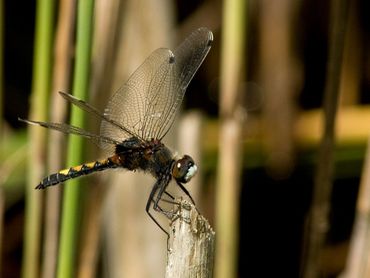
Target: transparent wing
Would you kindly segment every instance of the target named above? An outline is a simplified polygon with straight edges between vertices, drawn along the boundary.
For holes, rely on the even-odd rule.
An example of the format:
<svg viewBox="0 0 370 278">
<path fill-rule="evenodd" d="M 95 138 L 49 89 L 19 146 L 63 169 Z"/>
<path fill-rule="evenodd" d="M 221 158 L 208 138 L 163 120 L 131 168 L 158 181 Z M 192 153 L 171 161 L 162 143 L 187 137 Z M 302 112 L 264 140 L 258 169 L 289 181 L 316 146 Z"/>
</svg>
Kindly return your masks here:
<svg viewBox="0 0 370 278">
<path fill-rule="evenodd" d="M 85 111 L 101 120 L 103 122 L 109 122 L 110 125 L 114 127 L 118 130 L 123 134 L 125 133 L 126 135 L 131 137 L 136 135 L 129 130 L 124 126 L 121 125 L 113 119 L 111 119 L 107 117 L 99 111 L 97 109 L 86 102 L 75 97 L 69 94 L 63 92 L 59 92 L 59 93 L 63 98 Z M 115 147 L 106 140 L 103 138 L 107 137 L 108 138 L 105 134 L 101 133 L 101 137 L 102 139 L 98 145 L 100 147 L 106 151 L 107 153 L 111 153 L 113 152 Z M 122 142 L 122 138 L 120 141 L 119 139 L 121 138 L 116 138 L 117 140 L 109 138 L 113 141 L 118 142 Z"/>
<path fill-rule="evenodd" d="M 169 49 L 161 48 L 153 52 L 143 63 L 130 77 L 126 83 L 111 97 L 104 112 L 104 116 L 131 131 L 129 134 L 106 120 L 101 122 L 100 134 L 107 136 L 119 141 L 122 141 L 133 135 L 142 140 L 146 139 L 143 135 L 144 120 L 151 116 L 155 117 L 155 115 L 149 115 L 149 106 L 153 104 L 155 96 L 148 94 L 151 87 L 159 87 L 161 82 L 160 77 L 165 78 L 173 66 L 173 53 Z"/>
<path fill-rule="evenodd" d="M 114 146 L 119 143 L 119 142 L 112 139 L 104 136 L 100 136 L 93 133 L 87 131 L 78 127 L 62 123 L 52 123 L 35 121 L 22 119 L 19 118 L 19 120 L 28 124 L 37 125 L 47 128 L 53 129 L 66 134 L 73 134 L 81 136 L 87 138 L 93 142 L 98 145 L 102 142 L 103 142 L 112 146 Z"/>
<path fill-rule="evenodd" d="M 190 82 L 207 55 L 211 47 L 213 40 L 213 35 L 211 31 L 204 27 L 196 30 L 179 45 L 174 52 L 175 60 L 175 65 L 169 73 L 167 77 L 168 81 L 168 86 L 164 86 L 165 90 L 161 93 L 166 96 L 166 100 L 162 108 L 162 117 L 158 119 L 154 125 L 149 131 L 149 136 L 154 138 L 161 139 L 165 136 L 173 123 L 176 114 L 181 104 L 186 90 Z M 153 107 L 153 111 L 150 113 L 161 113 L 156 110 L 160 107 Z"/>
<path fill-rule="evenodd" d="M 174 117 L 182 101 L 186 89 L 189 83 L 206 56 L 210 48 L 213 37 L 211 32 L 205 28 L 200 28 L 189 36 L 173 53 L 168 49 L 160 48 L 153 52 L 144 62 L 131 76 L 128 80 L 111 98 L 104 112 L 104 116 L 130 131 L 129 133 L 124 131 L 117 126 L 108 121 L 102 121 L 101 126 L 101 134 L 118 141 L 122 141 L 130 136 L 134 135 L 142 140 L 159 139 L 163 138 L 173 123 Z"/>
</svg>

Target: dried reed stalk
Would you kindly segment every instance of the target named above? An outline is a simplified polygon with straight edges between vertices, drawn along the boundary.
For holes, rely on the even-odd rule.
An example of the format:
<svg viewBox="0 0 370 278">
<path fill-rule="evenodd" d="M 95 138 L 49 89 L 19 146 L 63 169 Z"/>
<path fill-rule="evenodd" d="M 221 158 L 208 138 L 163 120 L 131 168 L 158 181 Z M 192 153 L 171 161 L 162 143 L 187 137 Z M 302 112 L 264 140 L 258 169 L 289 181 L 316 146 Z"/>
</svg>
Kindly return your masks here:
<svg viewBox="0 0 370 278">
<path fill-rule="evenodd" d="M 303 259 L 303 277 L 308 278 L 314 278 L 319 277 L 320 269 L 320 260 L 321 252 L 329 226 L 329 220 L 330 204 L 333 182 L 333 154 L 335 138 L 334 131 L 339 95 L 340 72 L 341 68 L 347 19 L 348 1 L 346 0 L 336 1 L 332 0 L 331 3 L 332 12 L 330 21 L 332 25 L 329 46 L 330 46 L 329 53 L 326 84 L 324 94 L 324 107 L 325 121 L 324 130 L 318 157 L 313 193 L 313 198 L 310 210 L 306 234 L 307 239 Z"/>
<path fill-rule="evenodd" d="M 188 277 L 211 278 L 213 274 L 214 248 L 215 234 L 208 222 L 204 217 L 199 214 L 194 206 L 187 201 L 183 200 L 179 200 L 180 204 L 177 213 L 174 217 L 171 226 L 171 240 L 168 253 L 168 258 L 166 270 L 166 278 Z"/>
<path fill-rule="evenodd" d="M 216 251 L 215 277 L 236 277 L 237 269 L 239 222 L 238 224 L 239 212 L 239 203 L 241 176 L 242 144 L 242 127 L 243 123 L 242 114 L 240 87 L 242 82 L 242 75 L 245 69 L 246 56 L 245 55 L 246 19 L 247 1 L 241 0 L 224 1 L 221 51 L 220 80 L 220 123 L 221 125 L 219 139 L 219 157 L 217 169 L 216 208 L 216 230 L 217 234 Z"/>
<path fill-rule="evenodd" d="M 353 277 L 362 278 L 370 277 L 370 250 L 368 247 L 370 244 L 370 198 L 369 200 L 370 192 L 370 137 L 369 137 L 366 156 L 362 175 L 357 206 L 357 211 L 352 236 L 346 269 L 344 273 L 341 277 L 342 278 L 348 277 L 349 278 Z"/>
<path fill-rule="evenodd" d="M 51 122 L 66 122 L 66 101 L 59 96 L 58 91 L 68 91 L 69 87 L 71 65 L 72 59 L 72 45 L 74 26 L 75 0 L 60 1 L 57 29 L 56 34 L 54 52 L 54 62 L 52 88 L 51 111 L 50 118 Z M 60 223 L 60 211 L 61 187 L 57 187 L 52 190 L 46 190 L 45 209 L 45 221 L 44 232 L 45 236 L 44 240 L 42 269 L 41 273 L 43 278 L 55 277 L 57 260 L 59 231 Z M 63 162 L 65 158 L 65 145 L 64 143 L 65 135 L 59 132 L 51 131 L 49 134 L 48 159 L 48 172 L 56 172 L 64 167 Z"/>
</svg>

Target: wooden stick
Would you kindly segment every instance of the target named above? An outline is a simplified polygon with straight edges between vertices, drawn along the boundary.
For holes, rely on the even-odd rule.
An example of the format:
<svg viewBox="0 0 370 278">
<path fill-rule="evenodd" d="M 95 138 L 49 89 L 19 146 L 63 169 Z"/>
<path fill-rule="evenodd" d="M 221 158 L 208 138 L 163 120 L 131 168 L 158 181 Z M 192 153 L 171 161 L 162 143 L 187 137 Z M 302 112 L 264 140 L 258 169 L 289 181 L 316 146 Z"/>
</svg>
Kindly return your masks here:
<svg viewBox="0 0 370 278">
<path fill-rule="evenodd" d="M 360 186 L 357 203 L 357 211 L 348 255 L 346 268 L 344 272 L 341 276 L 342 278 L 359 277 L 369 277 L 370 273 L 370 251 L 368 247 L 370 243 L 370 201 L 368 197 L 370 193 L 370 136 L 368 142 L 366 155 L 362 173 Z"/>
<path fill-rule="evenodd" d="M 178 210 L 171 223 L 170 230 L 171 239 L 168 253 L 168 257 L 166 271 L 166 278 L 175 277 L 197 277 L 201 278 L 212 277 L 213 272 L 214 250 L 215 234 L 208 222 L 204 217 L 199 214 L 194 206 L 187 201 L 183 200 L 179 200 L 180 205 Z"/>
</svg>

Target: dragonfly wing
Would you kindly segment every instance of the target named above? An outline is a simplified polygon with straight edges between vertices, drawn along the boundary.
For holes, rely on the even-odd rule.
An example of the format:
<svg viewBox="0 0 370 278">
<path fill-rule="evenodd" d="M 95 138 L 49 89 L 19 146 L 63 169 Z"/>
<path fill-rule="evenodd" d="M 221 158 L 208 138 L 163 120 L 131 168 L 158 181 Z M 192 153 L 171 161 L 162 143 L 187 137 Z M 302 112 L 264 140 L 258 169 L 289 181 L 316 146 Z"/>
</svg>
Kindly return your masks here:
<svg viewBox="0 0 370 278">
<path fill-rule="evenodd" d="M 144 131 L 145 121 L 149 116 L 150 108 L 155 100 L 147 92 L 151 92 L 150 88 L 158 85 L 152 85 L 163 82 L 160 80 L 167 76 L 173 66 L 173 53 L 169 49 L 161 48 L 154 51 L 139 67 L 129 78 L 125 84 L 113 94 L 107 105 L 104 112 L 104 116 L 109 119 L 130 130 L 131 134 L 127 134 L 109 122 L 105 121 L 101 123 L 100 133 L 117 140 L 123 140 L 133 135 L 142 140 L 151 139 L 146 137 Z M 162 93 L 158 91 L 155 93 L 159 95 Z"/>
<path fill-rule="evenodd" d="M 102 122 L 106 122 L 107 125 L 112 129 L 116 131 L 113 135 L 119 135 L 122 137 L 114 136 L 117 142 L 122 142 L 124 138 L 135 136 L 135 134 L 120 123 L 114 120 L 115 119 L 104 114 L 88 103 L 73 96 L 69 94 L 63 92 L 59 92 L 61 96 L 67 100 L 81 109 L 99 118 Z M 103 140 L 99 144 L 102 149 L 111 150 L 111 145 Z M 108 135 L 101 132 L 101 137 Z"/>
<path fill-rule="evenodd" d="M 104 114 L 107 118 L 111 119 L 130 130 L 134 135 L 142 140 L 158 139 L 162 139 L 168 131 L 174 121 L 175 115 L 182 101 L 186 88 L 206 56 L 210 48 L 213 39 L 212 32 L 205 28 L 201 28 L 193 32 L 173 53 L 170 49 L 161 48 L 154 51 L 134 73 L 130 77 L 126 83 L 113 95 L 108 104 Z M 103 121 L 101 125 L 101 133 L 116 140 L 121 139 L 126 139 L 127 135 L 108 122 Z"/>
<path fill-rule="evenodd" d="M 161 94 L 164 101 L 159 103 L 155 106 L 152 106 L 148 114 L 150 115 L 157 114 L 161 111 L 161 116 L 155 123 L 156 127 L 149 130 L 150 136 L 154 138 L 161 139 L 165 136 L 173 123 L 176 114 L 181 104 L 186 90 L 191 80 L 209 52 L 213 38 L 212 32 L 206 28 L 199 28 L 188 37 L 178 46 L 174 52 L 175 60 L 174 65 L 168 73 L 168 76 L 164 79 L 163 83 L 160 87 Z M 149 94 L 155 96 L 157 88 L 153 85 Z"/>
<path fill-rule="evenodd" d="M 73 134 L 81 136 L 87 138 L 96 144 L 99 145 L 103 142 L 110 145 L 114 145 L 119 144 L 119 142 L 115 140 L 105 136 L 100 136 L 82 129 L 78 127 L 62 123 L 51 123 L 36 121 L 21 119 L 19 119 L 19 120 L 28 124 L 37 125 L 47 128 L 59 131 L 60 132 L 67 134 Z"/>
</svg>

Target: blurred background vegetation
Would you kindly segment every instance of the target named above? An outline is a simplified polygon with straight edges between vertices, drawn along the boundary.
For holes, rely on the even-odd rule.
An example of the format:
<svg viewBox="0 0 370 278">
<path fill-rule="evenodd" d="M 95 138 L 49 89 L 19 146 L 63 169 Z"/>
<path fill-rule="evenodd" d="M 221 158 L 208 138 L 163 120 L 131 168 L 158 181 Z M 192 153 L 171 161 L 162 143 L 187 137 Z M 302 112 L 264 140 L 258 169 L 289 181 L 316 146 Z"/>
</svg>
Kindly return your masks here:
<svg viewBox="0 0 370 278">
<path fill-rule="evenodd" d="M 197 162 L 201 171 L 188 187 L 200 210 L 216 230 L 216 277 L 369 277 L 368 253 L 370 198 L 370 154 L 366 153 L 370 130 L 370 109 L 369 2 L 364 0 L 346 1 L 290 0 L 224 0 L 88 0 L 32 1 L 0 0 L 0 219 L 1 277 L 163 277 L 166 263 L 166 237 L 145 214 L 145 204 L 153 179 L 142 174 L 123 171 L 109 171 L 42 191 L 33 189 L 44 176 L 69 166 L 105 157 L 93 144 L 79 142 L 75 139 L 36 127 L 27 127 L 18 121 L 18 117 L 42 121 L 73 122 L 84 128 L 97 132 L 100 124 L 95 118 L 76 114 L 56 92 L 61 91 L 75 94 L 102 110 L 110 96 L 155 48 L 162 47 L 173 48 L 194 30 L 202 26 L 208 27 L 214 34 L 214 42 L 210 52 L 187 90 L 181 115 L 166 139 L 166 144 L 182 153 L 189 153 Z"/>
</svg>

